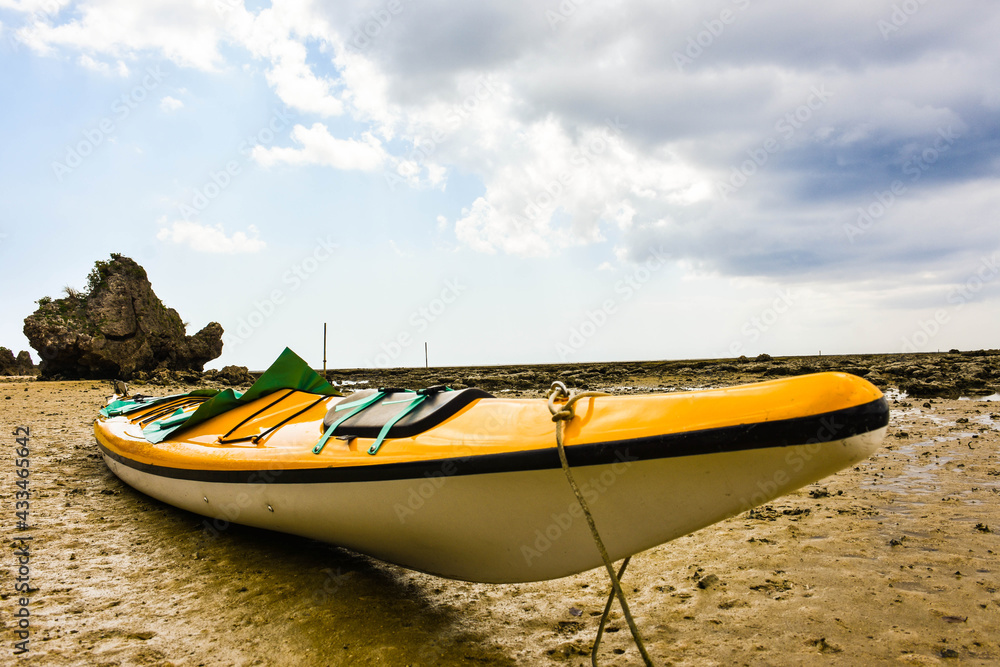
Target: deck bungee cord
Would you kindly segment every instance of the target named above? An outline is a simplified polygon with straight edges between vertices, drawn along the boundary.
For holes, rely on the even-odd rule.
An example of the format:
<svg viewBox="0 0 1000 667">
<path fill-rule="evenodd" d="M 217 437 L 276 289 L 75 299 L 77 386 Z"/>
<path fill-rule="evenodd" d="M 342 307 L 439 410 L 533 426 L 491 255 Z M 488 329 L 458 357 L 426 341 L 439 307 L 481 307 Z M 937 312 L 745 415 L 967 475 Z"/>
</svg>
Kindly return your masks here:
<svg viewBox="0 0 1000 667">
<path fill-rule="evenodd" d="M 350 409 L 350 411 L 338 418 L 328 427 L 312 450 L 313 454 L 320 454 L 328 440 L 332 437 L 335 430 L 344 422 L 380 400 L 386 396 L 386 392 L 381 390 L 369 397 L 347 402 L 343 402 L 335 406 L 333 410 L 337 412 Z"/>
<path fill-rule="evenodd" d="M 415 391 L 393 388 L 380 388 L 372 395 L 368 395 L 346 402 L 337 403 L 330 411 L 334 414 L 346 410 L 350 411 L 334 419 L 326 429 L 312 450 L 312 454 L 320 454 L 328 441 L 343 424 L 363 411 L 378 406 L 405 404 L 402 410 L 385 419 L 384 423 L 379 424 L 379 429 L 374 441 L 367 451 L 369 455 L 376 455 L 396 424 L 431 397 L 447 392 L 454 392 L 452 388 L 442 385 L 436 385 Z M 405 398 L 389 400 L 392 395 L 403 393 Z M 353 437 L 346 434 L 340 437 Z"/>
<path fill-rule="evenodd" d="M 231 442 L 239 441 L 241 439 L 227 440 L 231 435 L 242 426 L 257 416 L 278 404 L 293 393 L 294 389 L 290 389 L 275 400 L 266 404 L 261 408 L 238 422 L 225 433 L 219 437 L 218 442 L 224 444 Z"/>
</svg>

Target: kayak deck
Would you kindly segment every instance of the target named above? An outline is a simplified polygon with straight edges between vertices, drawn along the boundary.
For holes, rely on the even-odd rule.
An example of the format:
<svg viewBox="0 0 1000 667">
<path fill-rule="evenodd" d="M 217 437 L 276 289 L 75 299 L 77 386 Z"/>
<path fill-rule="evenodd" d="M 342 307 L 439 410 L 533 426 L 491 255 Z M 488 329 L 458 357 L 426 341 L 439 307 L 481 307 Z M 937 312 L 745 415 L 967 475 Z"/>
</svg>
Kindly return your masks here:
<svg viewBox="0 0 1000 667">
<path fill-rule="evenodd" d="M 265 396 L 195 426 L 162 443 L 149 443 L 141 429 L 166 408 L 157 405 L 122 416 L 99 420 L 95 426 L 98 439 L 106 452 L 139 464 L 191 470 L 277 470 L 351 468 L 554 450 L 554 427 L 544 399 L 478 399 L 433 428 L 411 437 L 388 439 L 376 455 L 367 454 L 372 437 L 331 438 L 317 455 L 311 451 L 323 433 L 323 420 L 329 409 L 347 398 L 320 396 L 304 391 L 287 390 Z M 668 440 L 673 436 L 698 433 L 706 443 L 741 430 L 767 430 L 770 423 L 773 434 L 757 443 L 762 447 L 794 444 L 792 432 L 817 427 L 816 440 L 852 434 L 857 425 L 843 422 L 845 416 L 866 409 L 873 424 L 888 414 L 881 392 L 863 379 L 841 373 L 824 373 L 734 387 L 664 394 L 588 398 L 577 403 L 576 417 L 566 428 L 567 449 L 653 439 Z M 195 408 L 201 399 L 194 397 L 167 405 L 166 412 Z M 821 433 L 823 415 L 833 419 L 828 434 Z"/>
</svg>

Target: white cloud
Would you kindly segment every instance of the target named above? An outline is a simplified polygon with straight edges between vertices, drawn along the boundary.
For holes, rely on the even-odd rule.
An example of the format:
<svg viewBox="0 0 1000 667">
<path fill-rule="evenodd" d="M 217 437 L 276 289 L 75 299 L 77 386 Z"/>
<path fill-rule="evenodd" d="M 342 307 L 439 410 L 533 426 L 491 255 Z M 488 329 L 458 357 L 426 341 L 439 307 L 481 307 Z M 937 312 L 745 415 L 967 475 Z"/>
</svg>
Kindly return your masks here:
<svg viewBox="0 0 1000 667">
<path fill-rule="evenodd" d="M 32 23 L 18 30 L 18 39 L 40 53 L 48 54 L 58 47 L 80 50 L 87 54 L 104 54 L 115 57 L 130 58 L 139 52 L 149 50 L 158 51 L 178 65 L 206 70 L 215 69 L 222 61 L 216 45 L 224 38 L 224 19 L 214 8 L 215 3 L 196 0 L 145 0 L 140 6 L 130 0 L 95 0 L 78 7 L 79 17 L 57 25 L 51 15 L 34 14 Z M 46 3 L 38 3 L 40 9 Z"/>
<path fill-rule="evenodd" d="M 110 75 L 110 67 L 107 63 L 96 61 L 88 55 L 84 54 L 78 58 L 78 64 L 87 69 L 106 75 Z"/>
<path fill-rule="evenodd" d="M 343 104 L 336 94 L 337 81 L 316 74 L 307 60 L 306 39 L 314 38 L 325 44 L 334 32 L 322 18 L 316 15 L 309 3 L 278 3 L 254 15 L 241 9 L 235 12 L 229 25 L 231 34 L 256 57 L 269 60 L 271 64 L 264 77 L 285 104 L 298 111 L 326 117 L 342 115 L 344 109 Z"/>
<path fill-rule="evenodd" d="M 105 62 L 96 60 L 87 54 L 82 54 L 77 61 L 82 67 L 99 73 L 106 76 L 111 76 L 113 72 L 123 78 L 127 77 L 129 73 L 129 69 L 122 59 L 117 61 L 113 71 L 111 65 Z"/>
<path fill-rule="evenodd" d="M 266 74 L 266 78 L 282 101 L 296 110 L 321 116 L 337 116 L 343 113 L 343 103 L 330 93 L 335 84 L 331 80 L 314 75 L 305 61 L 305 49 L 301 44 L 285 42 L 283 52 L 273 57 L 273 64 Z"/>
<path fill-rule="evenodd" d="M 0 0 L 0 8 L 5 9 L 22 12 L 38 16 L 46 15 L 52 17 L 58 14 L 60 10 L 71 2 L 71 0 Z"/>
<path fill-rule="evenodd" d="M 184 106 L 184 102 L 171 96 L 164 96 L 160 102 L 160 109 L 167 113 L 175 111 L 183 107 Z"/>
<path fill-rule="evenodd" d="M 694 201 L 705 199 L 709 189 L 702 184 L 707 175 L 670 155 L 646 156 L 625 142 L 623 122 L 610 119 L 602 125 L 576 126 L 570 131 L 552 116 L 531 124 L 491 130 L 482 129 L 474 147 L 486 160 L 480 171 L 487 189 L 455 225 L 460 239 L 479 251 L 498 249 L 508 253 L 545 256 L 561 248 L 603 241 L 607 229 L 618 228 L 627 231 L 636 226 L 640 210 L 649 222 L 649 211 L 668 208 L 677 200 Z M 516 129 L 516 139 L 510 135 Z"/>
<path fill-rule="evenodd" d="M 258 238 L 258 230 L 251 224 L 245 232 L 235 232 L 228 237 L 222 225 L 206 226 L 190 221 L 177 221 L 161 228 L 157 234 L 157 239 L 187 246 L 197 252 L 221 254 L 257 253 L 266 247 L 266 243 Z"/>
<path fill-rule="evenodd" d="M 299 149 L 284 147 L 266 148 L 262 146 L 256 146 L 252 153 L 253 158 L 265 167 L 280 163 L 286 163 L 296 165 L 322 165 L 344 170 L 373 171 L 380 168 L 386 161 L 387 155 L 380 142 L 370 134 L 364 134 L 361 141 L 353 139 L 340 139 L 332 136 L 326 126 L 316 122 L 310 129 L 298 124 L 292 130 L 292 139 L 303 147 Z"/>
<path fill-rule="evenodd" d="M 387 140 L 393 138 L 396 124 L 401 120 L 401 109 L 389 100 L 389 77 L 374 62 L 360 54 L 340 48 L 333 59 L 340 72 L 343 85 L 343 98 L 349 103 L 353 115 L 359 119 L 372 122 L 375 126 L 376 132 Z"/>
<path fill-rule="evenodd" d="M 479 197 L 472 204 L 471 208 L 462 210 L 463 216 L 455 225 L 457 238 L 475 251 L 493 254 L 499 249 L 505 252 L 525 256 L 548 256 L 551 251 L 546 219 L 539 224 L 527 224 L 523 221 L 496 209 L 486 197 Z"/>
</svg>

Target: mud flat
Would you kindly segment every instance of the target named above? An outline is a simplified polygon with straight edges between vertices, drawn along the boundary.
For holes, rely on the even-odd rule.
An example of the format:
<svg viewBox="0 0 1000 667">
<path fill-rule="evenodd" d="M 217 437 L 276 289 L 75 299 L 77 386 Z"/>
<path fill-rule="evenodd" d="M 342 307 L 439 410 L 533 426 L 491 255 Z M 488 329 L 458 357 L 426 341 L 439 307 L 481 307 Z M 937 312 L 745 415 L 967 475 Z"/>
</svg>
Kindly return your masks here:
<svg viewBox="0 0 1000 667">
<path fill-rule="evenodd" d="M 513 585 L 467 584 L 407 571 L 333 546 L 235 525 L 218 532 L 197 516 L 157 502 L 119 483 L 98 457 L 92 432 L 92 418 L 110 391 L 100 382 L 40 382 L 17 379 L 1 383 L 0 524 L 5 543 L 0 570 L 1 654 L 5 665 L 14 650 L 18 535 L 30 535 L 30 644 L 18 664 L 33 665 L 585 665 L 608 585 L 599 569 L 551 582 Z M 1000 403 L 977 399 L 903 397 L 891 391 L 892 416 L 887 442 L 870 460 L 798 492 L 634 557 L 625 579 L 631 606 L 657 664 L 702 665 L 904 664 L 998 664 L 1000 650 Z M 635 364 L 332 372 L 333 380 L 380 384 L 402 379 L 407 386 L 503 377 L 487 389 L 503 395 L 537 395 L 553 379 L 623 392 L 725 384 L 762 379 L 822 363 L 866 370 L 885 386 L 938 384 L 954 394 L 962 373 L 973 381 L 980 397 L 995 392 L 996 355 L 921 355 L 914 361 L 891 357 L 881 367 L 862 358 L 718 361 L 734 368 L 703 371 L 696 361 Z M 14 507 L 14 428 L 30 428 L 30 529 L 17 531 Z M 616 612 L 604 641 L 602 665 L 639 664 L 625 625 Z M 146 393 L 176 388 L 140 387 Z"/>
</svg>

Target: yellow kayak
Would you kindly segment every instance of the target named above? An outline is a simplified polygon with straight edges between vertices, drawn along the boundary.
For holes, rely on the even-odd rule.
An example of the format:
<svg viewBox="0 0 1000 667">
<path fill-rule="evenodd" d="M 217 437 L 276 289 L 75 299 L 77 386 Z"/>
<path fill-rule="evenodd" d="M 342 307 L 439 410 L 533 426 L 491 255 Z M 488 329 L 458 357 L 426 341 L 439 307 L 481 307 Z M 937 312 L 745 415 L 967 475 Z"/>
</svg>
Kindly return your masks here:
<svg viewBox="0 0 1000 667">
<path fill-rule="evenodd" d="M 501 399 L 476 389 L 372 390 L 343 397 L 287 350 L 244 396 L 229 390 L 210 397 L 198 392 L 173 397 L 112 400 L 94 424 L 99 447 L 109 468 L 127 484 L 166 503 L 207 516 L 219 531 L 231 522 L 266 528 L 330 542 L 409 568 L 451 578 L 480 582 L 526 582 L 563 577 L 603 564 L 581 510 L 561 468 L 555 444 L 555 427 L 545 399 Z M 636 396 L 605 396 L 580 399 L 565 432 L 566 455 L 613 561 L 676 538 L 770 500 L 865 459 L 879 446 L 888 425 L 888 406 L 880 391 L 862 378 L 842 373 L 822 373 L 726 388 Z"/>
</svg>

